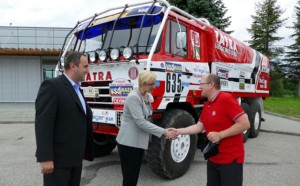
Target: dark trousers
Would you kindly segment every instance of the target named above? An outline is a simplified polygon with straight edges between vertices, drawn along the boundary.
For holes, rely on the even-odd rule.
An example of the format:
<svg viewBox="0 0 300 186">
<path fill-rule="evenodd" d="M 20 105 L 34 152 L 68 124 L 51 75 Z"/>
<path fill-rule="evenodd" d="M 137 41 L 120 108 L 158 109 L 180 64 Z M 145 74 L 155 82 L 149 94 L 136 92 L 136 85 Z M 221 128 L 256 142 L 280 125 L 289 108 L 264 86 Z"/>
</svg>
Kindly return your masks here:
<svg viewBox="0 0 300 186">
<path fill-rule="evenodd" d="M 207 186 L 242 186 L 243 180 L 243 164 L 238 164 L 236 160 L 234 160 L 233 163 L 227 164 L 217 164 L 210 161 L 207 162 Z"/>
<path fill-rule="evenodd" d="M 68 168 L 55 168 L 52 174 L 44 174 L 44 186 L 79 186 L 80 184 L 82 168 L 82 166 L 78 167 Z"/>
<path fill-rule="evenodd" d="M 142 163 L 144 151 L 144 149 L 136 148 L 122 145 L 118 144 L 118 148 L 121 164 L 122 173 L 123 177 L 123 186 L 136 186 L 138 181 L 140 170 L 141 165 Z"/>
</svg>

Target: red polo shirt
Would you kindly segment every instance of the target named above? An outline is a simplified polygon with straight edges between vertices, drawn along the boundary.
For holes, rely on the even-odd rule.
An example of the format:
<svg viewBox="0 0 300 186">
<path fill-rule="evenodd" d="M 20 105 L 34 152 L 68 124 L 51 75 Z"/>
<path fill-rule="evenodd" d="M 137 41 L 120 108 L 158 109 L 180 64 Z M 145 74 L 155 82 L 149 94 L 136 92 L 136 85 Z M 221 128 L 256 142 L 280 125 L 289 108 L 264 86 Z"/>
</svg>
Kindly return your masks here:
<svg viewBox="0 0 300 186">
<path fill-rule="evenodd" d="M 219 92 L 213 100 L 206 102 L 203 108 L 199 121 L 203 123 L 207 135 L 210 132 L 219 132 L 224 130 L 232 126 L 237 118 L 244 114 L 243 110 L 235 98 L 230 94 L 223 92 Z M 219 143 L 219 154 L 208 159 L 215 163 L 221 164 L 225 164 L 232 163 L 236 158 L 238 163 L 244 163 L 244 153 L 245 155 L 243 138 L 242 133 L 237 135 L 222 139 Z"/>
</svg>

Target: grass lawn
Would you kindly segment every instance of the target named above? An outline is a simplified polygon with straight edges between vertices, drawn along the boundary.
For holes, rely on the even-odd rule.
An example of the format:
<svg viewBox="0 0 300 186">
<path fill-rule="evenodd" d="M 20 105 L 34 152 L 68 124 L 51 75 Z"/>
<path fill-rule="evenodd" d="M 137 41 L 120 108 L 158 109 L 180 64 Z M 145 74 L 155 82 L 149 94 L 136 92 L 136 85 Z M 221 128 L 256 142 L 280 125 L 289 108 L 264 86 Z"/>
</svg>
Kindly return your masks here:
<svg viewBox="0 0 300 186">
<path fill-rule="evenodd" d="M 265 110 L 271 112 L 289 116 L 300 118 L 300 97 L 270 97 L 265 100 L 264 101 L 264 106 Z"/>
</svg>

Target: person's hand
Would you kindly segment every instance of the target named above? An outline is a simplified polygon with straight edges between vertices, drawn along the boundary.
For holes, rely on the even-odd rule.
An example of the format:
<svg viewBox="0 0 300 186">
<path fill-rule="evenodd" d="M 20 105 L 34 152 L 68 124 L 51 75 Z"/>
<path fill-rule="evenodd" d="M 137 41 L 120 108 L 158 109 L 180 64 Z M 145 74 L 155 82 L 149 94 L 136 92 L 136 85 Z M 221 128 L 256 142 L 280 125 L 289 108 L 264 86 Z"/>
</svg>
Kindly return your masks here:
<svg viewBox="0 0 300 186">
<path fill-rule="evenodd" d="M 221 141 L 222 137 L 220 132 L 209 132 L 207 136 L 208 140 L 212 142 L 213 143 L 217 143 Z"/>
<path fill-rule="evenodd" d="M 174 128 L 168 128 L 166 129 L 165 129 L 164 133 L 167 139 L 172 139 L 172 140 L 177 138 L 179 134 L 178 135 L 178 131 Z"/>
<path fill-rule="evenodd" d="M 54 165 L 53 161 L 49 161 L 45 162 L 40 162 L 41 168 L 41 173 L 44 174 L 50 174 L 52 173 L 54 169 Z"/>
</svg>

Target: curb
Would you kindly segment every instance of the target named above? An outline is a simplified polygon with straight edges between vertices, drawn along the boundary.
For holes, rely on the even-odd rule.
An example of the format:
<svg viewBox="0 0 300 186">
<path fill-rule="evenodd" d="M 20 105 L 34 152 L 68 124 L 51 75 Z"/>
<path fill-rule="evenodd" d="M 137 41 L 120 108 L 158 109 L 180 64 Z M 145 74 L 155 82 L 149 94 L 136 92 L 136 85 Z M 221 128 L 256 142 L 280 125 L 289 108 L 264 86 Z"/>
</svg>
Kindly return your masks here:
<svg viewBox="0 0 300 186">
<path fill-rule="evenodd" d="M 264 111 L 265 113 L 275 116 L 284 118 L 292 120 L 299 122 L 300 122 L 300 118 L 299 118 L 288 116 L 283 115 L 271 112 L 267 111 Z"/>
<path fill-rule="evenodd" d="M 34 121 L 0 121 L 0 124 L 34 124 Z"/>
<path fill-rule="evenodd" d="M 285 132 L 279 131 L 274 131 L 270 130 L 260 129 L 260 132 L 271 133 L 279 134 L 286 135 L 296 136 L 300 136 L 300 133 Z"/>
</svg>

